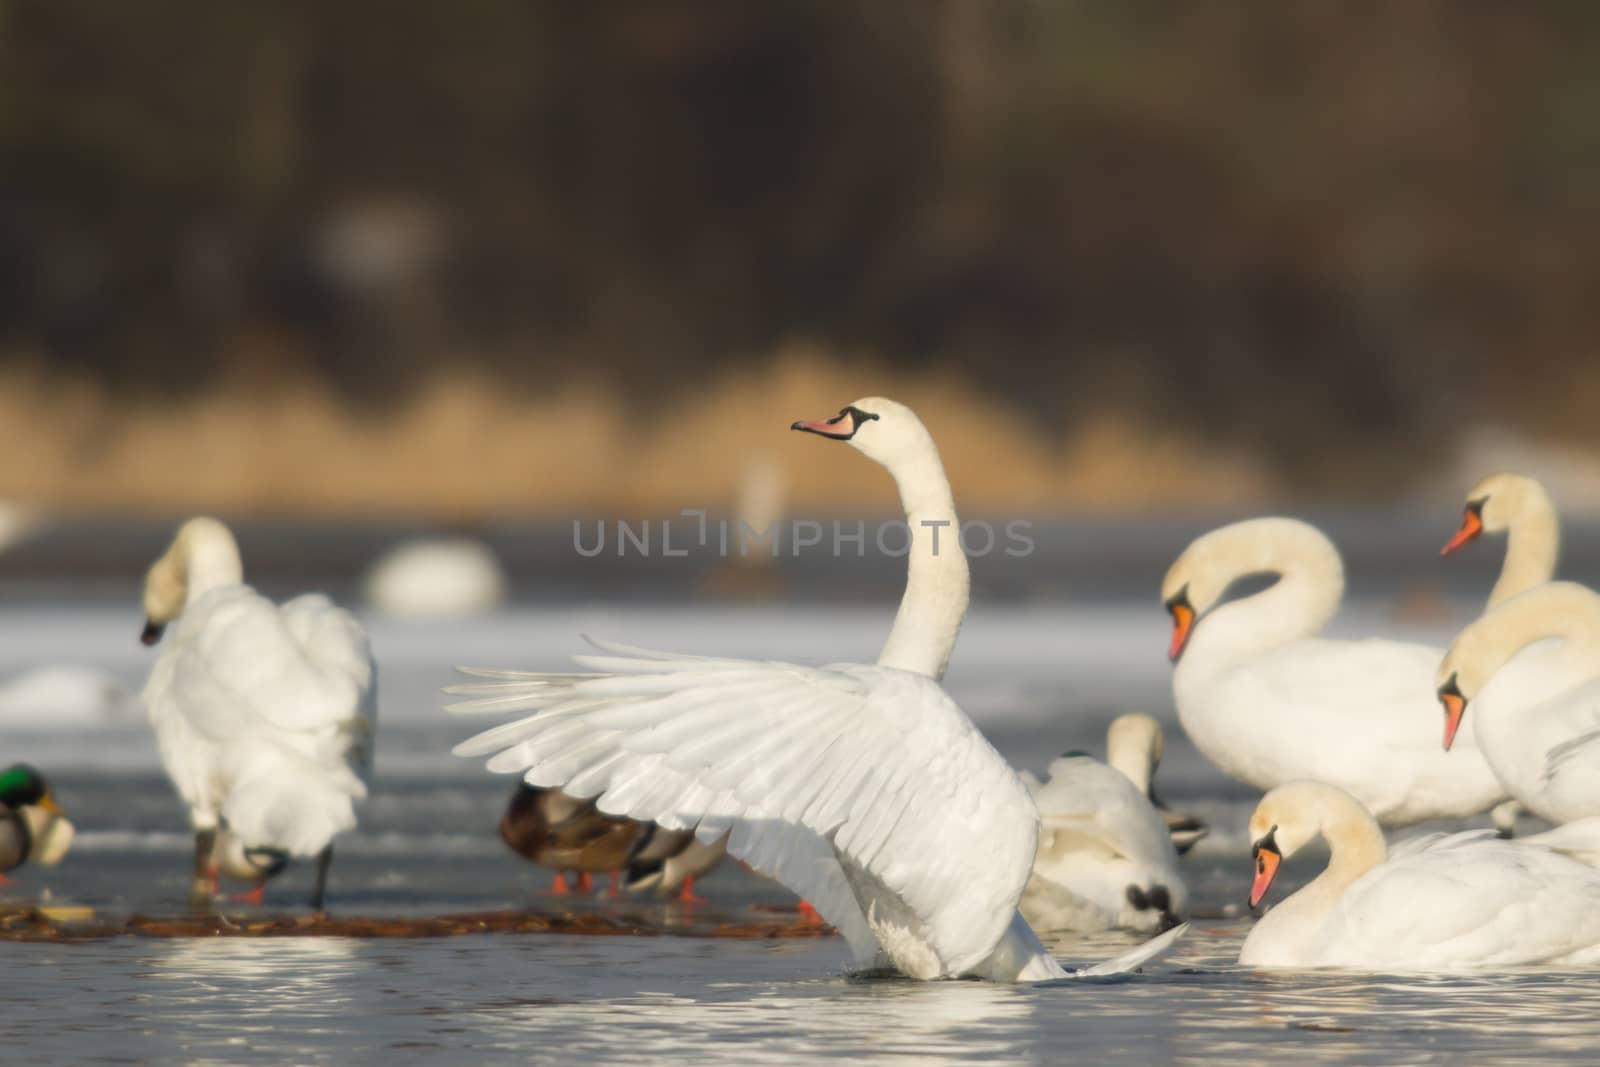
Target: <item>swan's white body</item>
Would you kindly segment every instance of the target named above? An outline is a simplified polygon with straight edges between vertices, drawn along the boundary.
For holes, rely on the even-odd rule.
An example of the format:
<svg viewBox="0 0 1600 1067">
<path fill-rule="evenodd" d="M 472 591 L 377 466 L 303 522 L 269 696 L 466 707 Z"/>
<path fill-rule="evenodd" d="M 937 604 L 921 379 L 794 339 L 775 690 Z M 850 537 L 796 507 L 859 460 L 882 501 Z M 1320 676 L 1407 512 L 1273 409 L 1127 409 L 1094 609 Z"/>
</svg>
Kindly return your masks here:
<svg viewBox="0 0 1600 1067">
<path fill-rule="evenodd" d="M 1248 966 L 1294 968 L 1330 967 L 1378 971 L 1447 971 L 1538 964 L 1590 965 L 1600 963 L 1600 871 L 1543 846 L 1497 839 L 1491 830 L 1426 835 L 1386 850 L 1380 828 L 1352 796 L 1320 783 L 1295 783 L 1267 795 L 1251 822 L 1251 837 L 1259 842 L 1270 826 L 1285 858 L 1316 835 L 1326 837 L 1330 848 L 1329 866 L 1318 878 L 1276 906 L 1255 925 L 1242 947 L 1239 962 Z"/>
<path fill-rule="evenodd" d="M 247 847 L 280 849 L 298 857 L 316 855 L 337 835 L 355 827 L 354 802 L 364 798 L 376 719 L 375 670 L 364 628 L 355 617 L 320 594 L 304 595 L 278 606 L 241 582 L 237 550 L 225 528 L 211 520 L 191 520 L 175 546 L 188 553 L 186 596 L 145 686 L 144 697 L 164 767 L 187 806 L 196 830 L 214 830 L 222 820 Z"/>
<path fill-rule="evenodd" d="M 1600 815 L 1600 597 L 1581 585 L 1551 581 L 1500 604 L 1460 633 L 1436 672 L 1440 685 L 1454 684 L 1467 699 L 1464 715 L 1473 721 L 1473 736 L 1499 779 L 1517 801 L 1534 814 L 1557 825 Z"/>
<path fill-rule="evenodd" d="M 506 598 L 508 585 L 503 567 L 492 549 L 482 542 L 467 538 L 409 540 L 385 553 L 372 566 L 364 585 L 366 599 L 376 610 L 391 617 L 407 619 L 460 618 L 488 612 L 500 606 Z"/>
<path fill-rule="evenodd" d="M 1020 911 L 1032 926 L 1048 930 L 1096 931 L 1119 928 L 1151 932 L 1170 926 L 1188 914 L 1188 894 L 1166 818 L 1153 807 L 1146 793 L 1152 749 L 1160 735 L 1145 733 L 1141 758 L 1144 786 L 1125 772 L 1082 753 L 1071 753 L 1051 762 L 1048 781 L 1040 785 L 1024 774 L 1039 810 L 1041 823 L 1033 871 L 1020 902 Z M 1147 716 L 1125 716 L 1109 731 L 1108 754 L 1115 748 L 1121 735 L 1117 727 L 1125 722 L 1142 727 Z"/>
<path fill-rule="evenodd" d="M 1333 640 L 1316 637 L 1338 609 L 1343 590 L 1342 562 L 1335 548 L 1315 528 L 1293 519 L 1267 518 L 1237 523 L 1205 535 L 1190 546 L 1167 574 L 1162 596 L 1172 605 L 1182 593 L 1198 614 L 1174 671 L 1173 688 L 1179 719 L 1197 748 L 1226 774 L 1264 791 L 1299 778 L 1333 783 L 1354 794 L 1383 824 L 1397 826 L 1432 818 L 1470 816 L 1490 809 L 1507 795 L 1473 744 L 1452 753 L 1442 751 L 1433 677 L 1442 650 L 1392 640 Z M 1235 579 L 1262 572 L 1279 574 L 1278 582 L 1261 593 L 1216 605 L 1224 590 Z"/>
<path fill-rule="evenodd" d="M 1016 910 L 1036 852 L 1038 814 L 1022 781 L 939 686 L 968 599 L 967 565 L 955 544 L 955 510 L 936 448 L 918 419 L 901 405 L 874 397 L 845 409 L 838 418 L 795 426 L 845 440 L 889 468 L 900 490 L 912 533 L 907 592 L 878 664 L 802 665 L 679 656 L 601 645 L 604 655 L 577 657 L 586 674 L 562 675 L 486 672 L 500 683 L 463 688 L 482 698 L 457 710 L 532 711 L 533 715 L 487 732 L 456 748 L 466 756 L 499 751 L 488 766 L 581 797 L 598 796 L 601 810 L 694 831 L 705 842 L 731 830 L 727 851 L 805 897 L 847 940 L 858 965 L 889 963 L 915 978 L 974 976 L 1010 982 L 1068 977 Z M 1091 972 L 1127 970 L 1164 949 L 1179 933 L 1175 931 Z"/>
</svg>

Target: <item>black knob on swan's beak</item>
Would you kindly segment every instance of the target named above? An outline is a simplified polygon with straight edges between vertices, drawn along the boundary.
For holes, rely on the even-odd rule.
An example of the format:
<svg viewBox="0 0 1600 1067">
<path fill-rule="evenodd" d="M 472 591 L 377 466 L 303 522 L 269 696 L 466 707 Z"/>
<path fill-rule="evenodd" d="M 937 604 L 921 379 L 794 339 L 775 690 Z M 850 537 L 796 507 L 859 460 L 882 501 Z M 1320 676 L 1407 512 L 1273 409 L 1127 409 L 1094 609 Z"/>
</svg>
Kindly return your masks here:
<svg viewBox="0 0 1600 1067">
<path fill-rule="evenodd" d="M 147 620 L 141 633 L 140 640 L 145 646 L 153 646 L 161 639 L 164 629 L 164 625 Z"/>
</svg>

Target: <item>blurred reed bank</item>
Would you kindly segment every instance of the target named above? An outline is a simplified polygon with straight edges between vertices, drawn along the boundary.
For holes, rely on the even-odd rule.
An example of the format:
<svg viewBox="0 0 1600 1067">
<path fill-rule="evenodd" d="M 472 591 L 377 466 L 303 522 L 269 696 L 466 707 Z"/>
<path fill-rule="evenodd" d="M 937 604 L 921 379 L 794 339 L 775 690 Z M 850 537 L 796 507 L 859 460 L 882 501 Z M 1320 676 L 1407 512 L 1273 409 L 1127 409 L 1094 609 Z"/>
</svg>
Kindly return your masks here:
<svg viewBox="0 0 1600 1067">
<path fill-rule="evenodd" d="M 752 453 L 769 453 L 794 507 L 881 504 L 884 480 L 865 465 L 805 463 L 787 422 L 827 414 L 846 398 L 884 392 L 912 404 L 936 431 L 963 509 L 1146 511 L 1253 507 L 1287 493 L 1372 501 L 1479 477 L 1483 466 L 1548 465 L 1594 481 L 1600 231 L 1600 8 L 1578 4 L 1256 4 L 947 2 L 427 3 L 244 6 L 170 0 L 138 6 L 5 0 L 0 13 L 0 494 L 65 509 L 315 514 L 666 511 L 736 499 Z"/>
</svg>

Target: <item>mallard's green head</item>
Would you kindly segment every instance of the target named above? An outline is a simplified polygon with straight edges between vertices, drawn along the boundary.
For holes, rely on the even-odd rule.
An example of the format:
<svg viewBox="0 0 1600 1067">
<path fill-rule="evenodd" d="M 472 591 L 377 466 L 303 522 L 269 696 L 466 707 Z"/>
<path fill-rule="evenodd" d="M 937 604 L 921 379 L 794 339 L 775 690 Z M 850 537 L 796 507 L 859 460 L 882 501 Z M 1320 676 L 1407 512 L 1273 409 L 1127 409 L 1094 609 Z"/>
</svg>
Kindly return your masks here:
<svg viewBox="0 0 1600 1067">
<path fill-rule="evenodd" d="M 0 773 L 0 803 L 13 809 L 29 806 L 39 806 L 56 813 L 61 812 L 53 798 L 43 775 L 30 765 L 18 763 Z"/>
</svg>

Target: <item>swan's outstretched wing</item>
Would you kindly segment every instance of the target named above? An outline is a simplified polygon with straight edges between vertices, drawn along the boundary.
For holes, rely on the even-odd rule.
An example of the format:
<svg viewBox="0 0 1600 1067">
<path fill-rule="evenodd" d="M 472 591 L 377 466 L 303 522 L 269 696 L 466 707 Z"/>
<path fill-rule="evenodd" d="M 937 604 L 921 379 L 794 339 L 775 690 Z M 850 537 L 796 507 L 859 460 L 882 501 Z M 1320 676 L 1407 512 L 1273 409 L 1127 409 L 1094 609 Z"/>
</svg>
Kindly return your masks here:
<svg viewBox="0 0 1600 1067">
<path fill-rule="evenodd" d="M 807 898 L 850 938 L 859 958 L 870 936 L 845 879 L 874 896 L 879 886 L 905 905 L 873 915 L 875 925 L 910 926 L 923 942 L 939 945 L 945 973 L 960 974 L 986 958 L 1010 924 L 1035 855 L 1038 815 L 1020 779 L 934 680 L 884 667 L 849 664 L 813 667 L 783 663 L 679 656 L 597 644 L 605 654 L 575 657 L 588 673 L 575 675 L 475 672 L 499 681 L 452 689 L 478 698 L 450 710 L 534 713 L 475 737 L 455 749 L 461 755 L 496 753 L 488 767 L 578 796 L 599 796 L 600 809 L 677 828 L 694 826 L 703 841 L 732 830 L 728 851 Z"/>
</svg>

